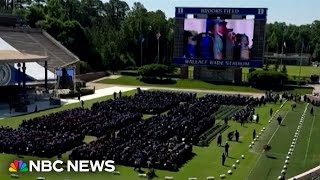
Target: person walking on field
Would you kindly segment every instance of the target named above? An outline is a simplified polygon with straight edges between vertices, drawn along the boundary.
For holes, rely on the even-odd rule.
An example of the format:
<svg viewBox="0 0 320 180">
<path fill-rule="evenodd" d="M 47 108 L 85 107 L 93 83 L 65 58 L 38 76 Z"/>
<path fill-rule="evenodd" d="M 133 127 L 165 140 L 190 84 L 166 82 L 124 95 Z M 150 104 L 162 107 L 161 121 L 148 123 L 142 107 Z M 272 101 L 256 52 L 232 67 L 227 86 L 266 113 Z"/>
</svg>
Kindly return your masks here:
<svg viewBox="0 0 320 180">
<path fill-rule="evenodd" d="M 221 146 L 222 140 L 222 136 L 219 132 L 217 139 L 217 146 Z"/>
<path fill-rule="evenodd" d="M 279 125 L 281 125 L 282 119 L 281 115 L 280 117 L 279 115 L 277 119 Z"/>
<path fill-rule="evenodd" d="M 235 134 L 236 142 L 240 141 L 239 140 L 239 137 L 240 135 L 238 131 L 236 130 Z"/>
<path fill-rule="evenodd" d="M 225 153 L 227 157 L 228 155 L 229 147 L 230 147 L 228 143 L 227 141 L 224 147 L 225 147 Z"/>
<path fill-rule="evenodd" d="M 313 106 L 310 111 L 310 114 L 313 116 L 314 111 Z"/>
<path fill-rule="evenodd" d="M 270 110 L 270 117 L 272 117 L 273 111 L 272 107 Z"/>
<path fill-rule="evenodd" d="M 242 117 L 240 121 L 242 128 L 244 125 L 244 119 Z"/>
<path fill-rule="evenodd" d="M 256 137 L 256 130 L 254 128 L 253 135 L 253 139 L 257 138 Z"/>
<path fill-rule="evenodd" d="M 222 165 L 224 166 L 226 158 L 225 154 L 223 152 L 222 157 Z"/>
</svg>

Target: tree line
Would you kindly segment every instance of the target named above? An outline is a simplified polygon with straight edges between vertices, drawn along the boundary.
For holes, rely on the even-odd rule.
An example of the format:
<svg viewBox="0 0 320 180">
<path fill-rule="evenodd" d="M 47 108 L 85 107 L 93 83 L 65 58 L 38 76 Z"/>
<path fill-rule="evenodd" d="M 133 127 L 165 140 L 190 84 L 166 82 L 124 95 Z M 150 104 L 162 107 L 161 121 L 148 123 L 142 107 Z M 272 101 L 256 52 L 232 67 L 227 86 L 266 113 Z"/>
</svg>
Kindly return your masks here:
<svg viewBox="0 0 320 180">
<path fill-rule="evenodd" d="M 282 49 L 284 53 L 293 53 L 297 54 L 304 53 L 310 54 L 313 60 L 319 60 L 320 56 L 320 21 L 316 20 L 310 24 L 302 25 L 298 26 L 296 25 L 276 22 L 267 24 L 266 33 L 266 47 L 265 51 L 267 52 L 282 53 Z"/>
<path fill-rule="evenodd" d="M 168 18 L 163 11 L 159 10 L 155 11 L 148 11 L 142 4 L 137 2 L 130 8 L 128 4 L 124 1 L 118 0 L 111 0 L 105 3 L 99 0 L 20 0 L 16 1 L 10 0 L 0 0 L 0 11 L 3 13 L 11 13 L 23 17 L 30 27 L 34 27 L 43 28 L 50 34 L 78 56 L 82 61 L 82 72 L 94 70 L 103 70 L 107 69 L 114 70 L 139 66 L 153 63 L 170 64 L 173 51 L 175 22 L 173 18 Z M 320 55 L 320 21 L 315 21 L 311 24 L 298 26 L 275 22 L 267 25 L 266 40 L 266 51 L 281 53 L 284 40 L 286 43 L 285 53 L 300 53 L 303 42 L 304 46 L 303 52 L 312 54 L 314 59 L 319 59 Z"/>
</svg>

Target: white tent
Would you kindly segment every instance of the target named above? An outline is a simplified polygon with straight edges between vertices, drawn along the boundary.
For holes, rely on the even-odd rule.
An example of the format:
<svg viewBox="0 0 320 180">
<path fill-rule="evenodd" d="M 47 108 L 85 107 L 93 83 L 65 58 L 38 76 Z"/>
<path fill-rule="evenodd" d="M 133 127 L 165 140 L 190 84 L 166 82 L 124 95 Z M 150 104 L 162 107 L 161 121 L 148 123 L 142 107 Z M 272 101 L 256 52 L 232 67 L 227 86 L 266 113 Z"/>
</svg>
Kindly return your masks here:
<svg viewBox="0 0 320 180">
<path fill-rule="evenodd" d="M 26 75 L 30 77 L 36 81 L 41 81 L 45 80 L 45 68 L 36 62 L 27 62 L 25 63 L 26 67 Z M 5 41 L 0 37 L 0 51 L 15 51 L 20 53 L 20 52 Z M 55 80 L 55 76 L 54 73 L 48 70 L 47 69 L 48 81 L 53 80 Z M 18 69 L 18 63 L 13 63 L 14 68 L 17 69 Z"/>
</svg>

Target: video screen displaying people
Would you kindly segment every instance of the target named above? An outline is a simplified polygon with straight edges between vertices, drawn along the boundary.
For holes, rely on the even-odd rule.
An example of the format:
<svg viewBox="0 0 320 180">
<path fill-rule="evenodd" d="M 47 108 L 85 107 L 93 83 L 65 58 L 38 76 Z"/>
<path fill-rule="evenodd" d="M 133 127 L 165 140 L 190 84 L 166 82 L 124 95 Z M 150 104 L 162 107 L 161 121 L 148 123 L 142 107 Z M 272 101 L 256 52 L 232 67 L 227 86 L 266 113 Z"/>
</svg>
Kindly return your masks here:
<svg viewBox="0 0 320 180">
<path fill-rule="evenodd" d="M 59 80 L 59 88 L 64 88 L 62 89 L 68 88 L 72 88 L 73 86 L 74 81 L 75 69 L 71 67 L 70 68 L 66 67 L 68 68 L 59 68 L 55 69 L 55 73 L 57 78 L 57 82 Z M 58 78 L 59 76 L 59 79 Z"/>
<path fill-rule="evenodd" d="M 184 26 L 184 57 L 193 58 L 212 58 L 218 60 L 249 60 L 253 43 L 254 25 L 254 20 L 238 19 L 185 19 Z"/>
</svg>

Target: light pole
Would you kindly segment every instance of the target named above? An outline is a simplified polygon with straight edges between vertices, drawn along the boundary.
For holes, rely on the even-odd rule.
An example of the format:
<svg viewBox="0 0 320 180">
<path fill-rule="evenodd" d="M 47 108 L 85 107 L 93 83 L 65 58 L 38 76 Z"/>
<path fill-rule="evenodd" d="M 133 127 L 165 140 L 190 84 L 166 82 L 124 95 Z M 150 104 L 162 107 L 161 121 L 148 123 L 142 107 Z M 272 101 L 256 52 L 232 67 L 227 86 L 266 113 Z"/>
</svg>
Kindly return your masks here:
<svg viewBox="0 0 320 180">
<path fill-rule="evenodd" d="M 157 58 L 157 62 L 158 64 L 160 60 L 159 53 L 159 40 L 161 36 L 160 32 L 159 31 L 156 35 L 158 43 L 158 53 Z"/>
</svg>

